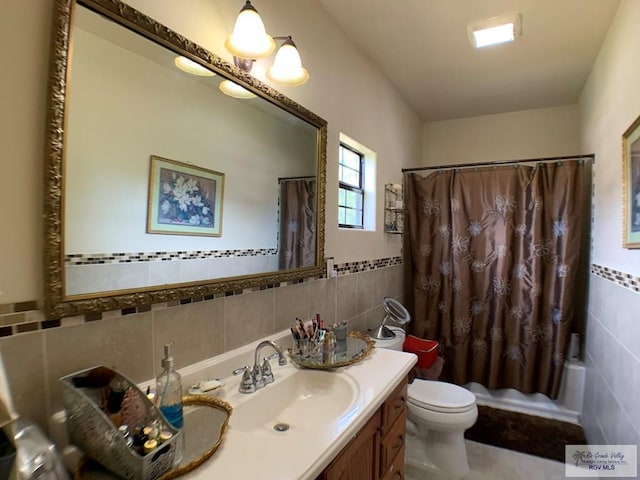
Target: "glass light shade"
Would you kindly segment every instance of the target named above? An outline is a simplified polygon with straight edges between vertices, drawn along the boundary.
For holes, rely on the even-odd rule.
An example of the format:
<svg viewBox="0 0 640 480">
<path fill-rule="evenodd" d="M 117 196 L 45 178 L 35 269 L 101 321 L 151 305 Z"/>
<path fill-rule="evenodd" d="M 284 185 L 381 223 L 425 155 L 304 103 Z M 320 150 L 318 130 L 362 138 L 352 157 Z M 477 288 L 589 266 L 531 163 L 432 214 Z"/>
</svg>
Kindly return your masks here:
<svg viewBox="0 0 640 480">
<path fill-rule="evenodd" d="M 229 52 L 238 57 L 250 59 L 254 59 L 263 58 L 271 54 L 275 48 L 275 43 L 272 37 L 266 33 L 265 27 L 258 13 L 248 0 L 236 20 L 233 32 L 227 38 L 225 42 L 225 46 Z"/>
<path fill-rule="evenodd" d="M 256 97 L 256 95 L 232 81 L 228 80 L 225 80 L 220 83 L 219 88 L 223 93 L 227 95 L 235 98 L 244 99 L 248 99 Z"/>
<path fill-rule="evenodd" d="M 199 76 L 213 76 L 216 74 L 197 63 L 183 56 L 179 56 L 174 59 L 174 63 L 176 67 L 185 72 L 191 74 Z"/>
<path fill-rule="evenodd" d="M 271 80 L 279 84 L 289 86 L 296 86 L 304 84 L 308 80 L 309 75 L 306 69 L 302 67 L 299 53 L 294 43 L 289 39 L 280 47 L 276 55 L 272 66 L 267 71 L 266 76 Z"/>
</svg>

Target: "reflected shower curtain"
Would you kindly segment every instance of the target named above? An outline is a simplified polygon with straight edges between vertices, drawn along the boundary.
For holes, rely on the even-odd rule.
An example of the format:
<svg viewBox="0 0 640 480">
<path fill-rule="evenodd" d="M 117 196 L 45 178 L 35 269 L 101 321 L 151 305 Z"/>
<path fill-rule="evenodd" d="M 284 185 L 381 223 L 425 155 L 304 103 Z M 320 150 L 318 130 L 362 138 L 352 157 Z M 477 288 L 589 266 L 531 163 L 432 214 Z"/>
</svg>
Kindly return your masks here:
<svg viewBox="0 0 640 480">
<path fill-rule="evenodd" d="M 414 320 L 410 326 L 413 334 L 423 338 L 438 339 L 444 349 L 445 379 L 457 384 L 477 382 L 491 389 L 513 388 L 526 393 L 540 392 L 552 398 L 557 397 L 574 311 L 574 289 L 580 254 L 585 168 L 580 160 L 561 163 L 454 169 L 434 172 L 425 177 L 414 173 L 407 175 L 407 205 L 413 278 Z"/>
<path fill-rule="evenodd" d="M 316 209 L 315 194 L 315 187 L 316 183 L 315 179 L 280 179 L 280 229 L 279 252 L 279 269 L 290 269 L 313 266 L 316 262 L 316 234 L 315 213 Z"/>
</svg>

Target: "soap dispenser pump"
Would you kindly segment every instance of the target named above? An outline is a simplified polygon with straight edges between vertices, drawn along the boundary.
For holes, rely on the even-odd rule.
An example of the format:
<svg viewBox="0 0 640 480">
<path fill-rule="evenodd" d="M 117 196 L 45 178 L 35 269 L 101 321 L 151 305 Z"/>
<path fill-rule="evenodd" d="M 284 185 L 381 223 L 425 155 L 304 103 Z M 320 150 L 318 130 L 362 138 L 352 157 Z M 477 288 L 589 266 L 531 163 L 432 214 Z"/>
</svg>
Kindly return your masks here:
<svg viewBox="0 0 640 480">
<path fill-rule="evenodd" d="M 171 349 L 172 343 L 164 345 L 164 357 L 161 362 L 163 370 L 156 380 L 156 405 L 171 425 L 176 428 L 181 429 L 183 425 L 182 390 L 181 376 L 174 368 L 173 358 L 171 355 Z"/>
</svg>

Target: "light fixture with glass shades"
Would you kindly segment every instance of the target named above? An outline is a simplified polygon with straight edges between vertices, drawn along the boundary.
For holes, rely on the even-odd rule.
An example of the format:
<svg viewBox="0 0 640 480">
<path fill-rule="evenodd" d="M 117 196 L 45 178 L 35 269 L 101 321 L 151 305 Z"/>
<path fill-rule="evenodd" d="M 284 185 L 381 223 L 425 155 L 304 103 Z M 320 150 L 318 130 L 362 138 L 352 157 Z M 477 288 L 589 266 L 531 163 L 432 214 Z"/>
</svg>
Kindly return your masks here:
<svg viewBox="0 0 640 480">
<path fill-rule="evenodd" d="M 302 67 L 300 55 L 295 44 L 290 36 L 286 37 L 275 37 L 278 39 L 284 38 L 284 42 L 278 50 L 273 63 L 267 70 L 266 74 L 269 79 L 282 85 L 291 86 L 296 86 L 304 84 L 308 80 L 309 75 L 306 69 Z"/>
<path fill-rule="evenodd" d="M 257 96 L 251 92 L 238 84 L 230 80 L 223 80 L 219 85 L 219 89 L 225 94 L 232 97 L 242 99 L 249 99 Z"/>
<path fill-rule="evenodd" d="M 291 36 L 280 36 L 272 37 L 267 33 L 263 23 L 257 11 L 250 1 L 247 0 L 237 17 L 233 31 L 227 38 L 225 42 L 226 49 L 234 55 L 234 62 L 236 66 L 250 74 L 255 60 L 267 57 L 275 50 L 277 40 L 283 42 L 276 53 L 273 64 L 268 68 L 266 74 L 267 78 L 278 84 L 286 86 L 296 86 L 304 84 L 308 80 L 309 75 L 306 69 L 302 67 L 301 59 L 295 43 L 293 41 Z"/>
<path fill-rule="evenodd" d="M 467 29 L 469 38 L 474 48 L 481 48 L 502 43 L 513 42 L 517 36 L 521 35 L 521 15 L 516 13 L 509 14 L 490 18 L 486 20 L 469 25 Z"/>
<path fill-rule="evenodd" d="M 208 69 L 184 56 L 178 56 L 174 58 L 174 63 L 176 67 L 185 72 L 193 75 L 202 76 L 213 76 L 216 74 Z"/>
</svg>

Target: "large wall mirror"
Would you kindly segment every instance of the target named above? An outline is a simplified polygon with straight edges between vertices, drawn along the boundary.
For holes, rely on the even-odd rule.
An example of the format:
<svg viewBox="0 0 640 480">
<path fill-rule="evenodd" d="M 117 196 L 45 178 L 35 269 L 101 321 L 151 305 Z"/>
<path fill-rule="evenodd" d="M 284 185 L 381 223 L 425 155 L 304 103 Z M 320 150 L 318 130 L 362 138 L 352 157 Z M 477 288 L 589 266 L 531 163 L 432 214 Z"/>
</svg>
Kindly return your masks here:
<svg viewBox="0 0 640 480">
<path fill-rule="evenodd" d="M 292 281 L 323 272 L 326 141 L 326 122 L 296 103 L 175 32 L 117 0 L 57 0 L 50 82 L 45 212 L 46 313 L 51 318 L 130 307 Z M 241 91 L 231 96 L 220 90 L 223 81 Z"/>
</svg>

